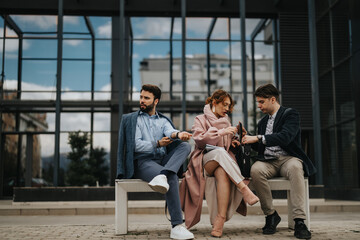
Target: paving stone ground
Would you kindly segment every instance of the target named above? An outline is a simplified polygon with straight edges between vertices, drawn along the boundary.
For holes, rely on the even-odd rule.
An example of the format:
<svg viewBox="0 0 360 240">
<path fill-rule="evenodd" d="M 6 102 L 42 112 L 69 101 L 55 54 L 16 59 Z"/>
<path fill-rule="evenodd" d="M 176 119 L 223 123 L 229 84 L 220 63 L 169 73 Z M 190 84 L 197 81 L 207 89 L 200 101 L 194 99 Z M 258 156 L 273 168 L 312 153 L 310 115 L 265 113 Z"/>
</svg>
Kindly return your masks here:
<svg viewBox="0 0 360 240">
<path fill-rule="evenodd" d="M 85 239 L 89 240 L 94 239 L 124 239 L 128 240 L 135 239 L 169 239 L 170 225 L 164 215 L 154 214 L 143 215 L 141 214 L 133 214 L 129 216 L 129 231 L 127 235 L 116 236 L 114 229 L 114 216 L 110 215 L 78 216 L 0 216 L 0 239 L 5 240 L 9 239 L 13 240 L 42 239 Z M 315 213 L 311 215 L 311 231 L 313 235 L 312 239 L 360 239 L 360 212 L 342 212 L 340 213 Z M 278 227 L 278 232 L 270 236 L 261 234 L 261 229 L 264 224 L 264 217 L 260 215 L 252 215 L 247 217 L 243 217 L 239 215 L 235 215 L 232 219 L 225 224 L 223 239 L 295 239 L 293 236 L 293 231 L 287 228 L 287 216 L 281 214 L 282 220 Z M 190 230 L 195 234 L 195 239 L 215 239 L 210 236 L 211 227 L 209 223 L 209 217 L 206 213 L 197 225 Z"/>
</svg>

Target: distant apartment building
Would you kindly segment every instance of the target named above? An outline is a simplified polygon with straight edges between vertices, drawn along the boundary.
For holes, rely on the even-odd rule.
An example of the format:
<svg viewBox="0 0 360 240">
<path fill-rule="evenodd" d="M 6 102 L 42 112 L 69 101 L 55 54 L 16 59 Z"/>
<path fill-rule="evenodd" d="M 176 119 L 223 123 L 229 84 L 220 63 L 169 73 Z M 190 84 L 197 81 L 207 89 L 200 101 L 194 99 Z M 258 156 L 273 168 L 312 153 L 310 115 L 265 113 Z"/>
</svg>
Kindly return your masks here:
<svg viewBox="0 0 360 240">
<path fill-rule="evenodd" d="M 242 121 L 243 116 L 242 111 L 242 103 L 241 60 L 238 59 L 230 61 L 226 55 L 211 55 L 210 66 L 210 80 L 211 92 L 217 89 L 223 89 L 232 93 L 233 98 L 237 104 L 233 116 L 233 121 Z M 196 54 L 186 58 L 186 99 L 189 101 L 197 101 L 204 102 L 207 96 L 208 84 L 207 59 L 205 54 Z M 163 91 L 162 100 L 170 100 L 170 56 L 162 58 L 145 58 L 140 63 L 140 75 L 142 84 L 154 84 L 160 87 Z M 263 57 L 255 60 L 255 78 L 256 82 L 255 87 L 268 83 L 274 83 L 273 59 Z M 173 75 L 172 86 L 173 96 L 172 100 L 180 100 L 182 95 L 182 85 L 181 58 L 174 58 L 172 67 Z M 247 85 L 248 99 L 251 98 L 253 89 L 252 69 L 251 60 L 247 58 Z M 251 116 L 253 109 L 253 101 L 248 101 L 248 106 L 249 116 Z M 192 124 L 192 120 L 196 115 L 188 114 L 188 129 Z M 177 119 L 173 119 L 176 126 Z M 199 108 L 199 113 L 203 110 Z M 230 78 L 232 81 L 230 84 Z"/>
</svg>

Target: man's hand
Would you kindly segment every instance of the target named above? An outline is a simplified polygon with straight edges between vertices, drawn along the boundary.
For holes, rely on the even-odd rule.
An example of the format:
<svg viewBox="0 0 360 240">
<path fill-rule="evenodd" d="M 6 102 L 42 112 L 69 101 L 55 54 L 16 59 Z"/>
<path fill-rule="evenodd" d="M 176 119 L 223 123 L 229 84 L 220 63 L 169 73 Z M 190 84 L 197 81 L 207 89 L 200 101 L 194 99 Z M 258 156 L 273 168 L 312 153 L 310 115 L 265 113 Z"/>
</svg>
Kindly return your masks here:
<svg viewBox="0 0 360 240">
<path fill-rule="evenodd" d="M 242 144 L 250 144 L 258 142 L 258 140 L 257 136 L 253 136 L 245 135 L 242 140 Z"/>
<path fill-rule="evenodd" d="M 178 138 L 183 141 L 188 141 L 192 136 L 192 134 L 184 131 L 185 132 L 179 132 L 178 134 Z"/>
<path fill-rule="evenodd" d="M 172 141 L 172 139 L 171 141 L 169 137 L 164 137 L 158 141 L 160 147 L 163 147 L 168 145 L 173 142 Z"/>
<path fill-rule="evenodd" d="M 232 139 L 232 144 L 231 142 L 232 147 L 236 148 L 237 147 L 241 144 L 240 143 L 239 141 L 234 139 L 233 141 Z"/>
</svg>

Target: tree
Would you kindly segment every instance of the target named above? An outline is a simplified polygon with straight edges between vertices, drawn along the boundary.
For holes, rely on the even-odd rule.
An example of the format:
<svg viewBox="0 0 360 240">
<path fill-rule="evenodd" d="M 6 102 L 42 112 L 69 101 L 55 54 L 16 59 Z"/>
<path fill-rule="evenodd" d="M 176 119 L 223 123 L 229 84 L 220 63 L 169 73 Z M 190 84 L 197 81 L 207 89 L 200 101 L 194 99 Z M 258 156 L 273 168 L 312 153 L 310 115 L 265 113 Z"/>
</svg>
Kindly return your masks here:
<svg viewBox="0 0 360 240">
<path fill-rule="evenodd" d="M 106 158 L 105 160 L 106 153 L 104 148 L 96 148 L 91 151 L 90 157 L 88 160 L 88 164 L 96 181 L 100 181 L 99 182 L 100 185 L 104 185 L 108 184 L 108 171 L 109 167 L 105 165 Z"/>
<path fill-rule="evenodd" d="M 67 176 L 67 180 L 66 178 L 68 184 L 73 186 L 94 185 L 95 181 L 95 177 L 92 174 L 92 172 L 87 162 L 88 162 L 86 156 L 88 153 L 89 138 L 87 133 L 83 133 L 80 131 L 76 131 L 78 132 L 73 132 L 69 133 L 68 139 L 68 143 L 71 148 L 71 152 L 68 153 L 67 157 L 71 160 L 68 167 Z"/>
</svg>

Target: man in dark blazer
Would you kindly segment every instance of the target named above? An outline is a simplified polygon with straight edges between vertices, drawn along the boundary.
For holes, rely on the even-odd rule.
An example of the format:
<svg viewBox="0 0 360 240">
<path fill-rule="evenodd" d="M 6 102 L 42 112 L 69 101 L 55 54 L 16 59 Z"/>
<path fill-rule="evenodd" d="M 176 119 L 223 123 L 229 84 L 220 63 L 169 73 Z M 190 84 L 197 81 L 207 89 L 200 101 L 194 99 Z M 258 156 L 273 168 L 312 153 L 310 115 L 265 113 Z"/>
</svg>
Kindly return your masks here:
<svg viewBox="0 0 360 240">
<path fill-rule="evenodd" d="M 256 100 L 261 111 L 266 114 L 258 123 L 258 136 L 252 136 L 246 135 L 243 139 L 243 144 L 252 144 L 252 148 L 258 152 L 257 160 L 251 168 L 251 176 L 253 185 L 260 200 L 262 210 L 266 216 L 266 223 L 263 229 L 263 234 L 274 234 L 277 226 L 281 220 L 272 203 L 272 197 L 268 179 L 278 176 L 286 177 L 290 181 L 291 187 L 291 196 L 290 200 L 293 207 L 293 216 L 295 223 L 295 229 L 294 236 L 301 239 L 311 239 L 311 234 L 304 222 L 306 218 L 305 209 L 305 192 L 304 175 L 309 176 L 317 172 L 311 161 L 302 149 L 301 144 L 300 115 L 295 109 L 282 107 L 279 103 L 279 92 L 271 83 L 258 88 L 255 92 Z"/>
<path fill-rule="evenodd" d="M 165 194 L 166 201 L 171 218 L 171 222 L 172 226 L 170 234 L 170 238 L 175 239 L 191 239 L 195 237 L 183 224 L 183 218 L 180 204 L 179 189 L 179 181 L 177 173 L 187 158 L 191 150 L 190 143 L 184 142 L 191 138 L 192 134 L 185 132 L 181 132 L 175 129 L 171 120 L 162 114 L 156 111 L 156 107 L 160 100 L 161 96 L 161 90 L 155 85 L 146 84 L 142 86 L 140 93 L 140 111 L 123 115 L 119 131 L 117 174 L 118 179 L 124 178 L 126 179 L 135 177 L 146 181 L 153 190 Z"/>
</svg>

